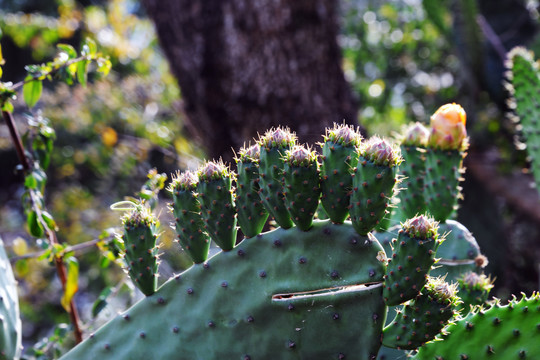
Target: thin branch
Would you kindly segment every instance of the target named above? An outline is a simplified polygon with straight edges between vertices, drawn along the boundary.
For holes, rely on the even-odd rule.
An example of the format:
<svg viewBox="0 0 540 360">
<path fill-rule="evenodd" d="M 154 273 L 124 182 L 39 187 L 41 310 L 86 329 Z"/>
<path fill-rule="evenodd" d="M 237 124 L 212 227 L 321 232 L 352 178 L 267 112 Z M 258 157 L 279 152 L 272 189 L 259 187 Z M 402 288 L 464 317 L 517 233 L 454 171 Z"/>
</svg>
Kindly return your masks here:
<svg viewBox="0 0 540 360">
<path fill-rule="evenodd" d="M 63 68 L 66 68 L 73 64 L 84 60 L 89 61 L 93 59 L 93 58 L 87 55 L 86 56 L 82 56 L 69 60 L 57 67 L 51 69 L 48 73 L 42 74 L 36 74 L 31 77 L 33 78 L 26 79 L 18 82 L 9 87 L 9 89 L 14 91 L 19 89 L 27 83 L 38 79 L 53 75 Z"/>
<path fill-rule="evenodd" d="M 98 243 L 104 240 L 98 239 L 94 239 L 89 241 L 71 246 L 67 246 L 64 250 L 65 253 L 70 252 L 79 252 L 95 246 Z M 39 257 L 46 253 L 46 249 L 41 251 L 33 252 L 18 256 L 14 256 L 9 259 L 12 264 L 20 260 L 29 259 L 34 259 Z"/>
<path fill-rule="evenodd" d="M 483 15 L 478 15 L 476 20 L 483 34 L 489 42 L 493 47 L 496 52 L 503 62 L 506 61 L 506 54 L 507 52 L 500 38 L 487 21 Z"/>
<path fill-rule="evenodd" d="M 20 161 L 26 173 L 30 170 L 30 165 L 24 151 L 24 147 L 20 137 L 15 126 L 12 114 L 7 111 L 2 111 L 3 117 L 10 130 L 12 141 L 15 147 Z M 72 297 L 69 306 L 70 308 L 69 315 L 73 326 L 76 343 L 80 343 L 82 340 L 82 334 L 78 312 Z M 56 270 L 62 284 L 63 289 L 65 290 L 67 279 L 67 272 L 62 256 L 55 256 L 55 264 Z M 51 246 L 58 243 L 56 233 L 45 225 L 44 228 L 47 229 L 47 235 Z M 42 218 L 40 215 L 38 218 Z"/>
</svg>

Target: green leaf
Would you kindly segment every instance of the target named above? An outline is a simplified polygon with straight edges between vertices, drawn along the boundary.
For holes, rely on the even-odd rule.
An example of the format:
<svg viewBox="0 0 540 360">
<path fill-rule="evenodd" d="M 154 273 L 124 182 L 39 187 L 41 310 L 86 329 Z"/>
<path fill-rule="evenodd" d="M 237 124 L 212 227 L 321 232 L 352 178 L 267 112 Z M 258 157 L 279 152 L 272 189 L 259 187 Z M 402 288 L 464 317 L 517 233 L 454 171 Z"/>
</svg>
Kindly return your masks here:
<svg viewBox="0 0 540 360">
<path fill-rule="evenodd" d="M 77 259 L 74 257 L 69 257 L 64 260 L 67 266 L 67 277 L 63 297 L 62 295 L 61 303 L 64 308 L 67 312 L 70 312 L 70 303 L 74 295 L 78 289 L 79 265 Z"/>
<path fill-rule="evenodd" d="M 26 176 L 24 182 L 24 186 L 29 189 L 33 189 L 37 188 L 38 184 L 38 182 L 33 173 L 30 173 L 30 174 Z"/>
<path fill-rule="evenodd" d="M 27 215 L 27 223 L 29 230 L 30 234 L 35 237 L 42 237 L 44 234 L 44 229 L 42 225 L 38 220 L 38 217 L 35 211 L 29 211 Z"/>
<path fill-rule="evenodd" d="M 100 294 L 98 298 L 94 303 L 92 307 L 92 316 L 95 317 L 108 305 L 107 299 L 112 292 L 112 288 L 110 287 L 106 287 Z"/>
<path fill-rule="evenodd" d="M 54 219 L 51 214 L 46 211 L 42 211 L 41 214 L 43 220 L 49 229 L 54 230 L 54 231 L 58 230 L 57 225 Z"/>
<path fill-rule="evenodd" d="M 84 56 L 94 56 L 97 52 L 97 46 L 95 42 L 91 39 L 90 38 L 86 38 L 84 43 L 82 47 L 81 54 Z"/>
<path fill-rule="evenodd" d="M 112 65 L 109 59 L 104 58 L 101 58 L 97 59 L 97 71 L 101 73 L 105 76 L 107 76 L 111 69 Z"/>
<path fill-rule="evenodd" d="M 12 103 L 8 100 L 6 100 L 2 105 L 2 111 L 9 112 L 9 113 L 13 113 L 14 109 Z"/>
<path fill-rule="evenodd" d="M 34 106 L 40 98 L 42 91 L 42 81 L 38 80 L 33 80 L 28 82 L 23 85 L 23 96 L 26 103 L 30 108 Z M 29 80 L 28 76 L 26 80 Z"/>
<path fill-rule="evenodd" d="M 70 45 L 66 44 L 58 44 L 57 47 L 60 50 L 66 53 L 67 54 L 69 59 L 73 59 L 77 57 L 77 53 L 75 49 Z"/>
<path fill-rule="evenodd" d="M 87 77 L 87 70 L 89 61 L 83 60 L 77 63 L 77 77 L 80 84 L 84 87 L 86 87 Z"/>
</svg>

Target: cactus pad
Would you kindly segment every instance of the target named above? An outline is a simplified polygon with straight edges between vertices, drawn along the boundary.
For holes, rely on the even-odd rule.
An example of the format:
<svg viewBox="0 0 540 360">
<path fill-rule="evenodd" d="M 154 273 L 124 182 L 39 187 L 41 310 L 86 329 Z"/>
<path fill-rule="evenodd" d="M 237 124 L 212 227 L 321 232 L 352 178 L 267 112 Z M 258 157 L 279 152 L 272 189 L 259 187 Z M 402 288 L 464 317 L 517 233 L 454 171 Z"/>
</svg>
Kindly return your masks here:
<svg viewBox="0 0 540 360">
<path fill-rule="evenodd" d="M 198 264 L 167 282 L 154 295 L 144 299 L 114 319 L 63 357 L 63 359 L 191 359 L 309 359 L 320 358 L 339 359 L 349 358 L 370 359 L 377 355 L 386 310 L 381 295 L 381 281 L 386 267 L 380 256 L 382 248 L 372 236 L 364 237 L 357 234 L 349 222 L 336 226 L 329 221 L 316 221 L 307 233 L 295 227 L 286 230 L 281 228 L 243 241 L 232 251 L 219 253 L 204 264 Z M 153 321 L 147 320 L 150 313 Z"/>
<path fill-rule="evenodd" d="M 524 297 L 520 300 L 514 299 L 507 305 L 502 306 L 498 303 L 486 310 L 478 309 L 446 328 L 447 335 L 443 335 L 443 341 L 435 341 L 427 344 L 420 348 L 414 359 L 423 360 L 440 359 L 444 360 L 457 359 L 489 359 L 498 360 L 521 359 L 540 359 L 540 353 L 540 296 L 536 293 L 528 298 Z"/>
<path fill-rule="evenodd" d="M 0 330 L 0 360 L 17 360 L 20 358 L 22 346 L 22 328 L 21 321 L 19 317 L 19 307 L 16 283 L 10 263 L 4 248 L 4 243 L 0 237 Z"/>
<path fill-rule="evenodd" d="M 204 225 L 201 213 L 201 207 L 195 192 L 198 180 L 195 174 L 187 171 L 174 177 L 169 189 L 173 197 L 173 201 L 170 208 L 175 218 L 175 228 L 178 238 L 179 243 L 195 263 L 201 263 L 207 259 L 210 243 L 209 237 L 204 230 Z"/>
</svg>

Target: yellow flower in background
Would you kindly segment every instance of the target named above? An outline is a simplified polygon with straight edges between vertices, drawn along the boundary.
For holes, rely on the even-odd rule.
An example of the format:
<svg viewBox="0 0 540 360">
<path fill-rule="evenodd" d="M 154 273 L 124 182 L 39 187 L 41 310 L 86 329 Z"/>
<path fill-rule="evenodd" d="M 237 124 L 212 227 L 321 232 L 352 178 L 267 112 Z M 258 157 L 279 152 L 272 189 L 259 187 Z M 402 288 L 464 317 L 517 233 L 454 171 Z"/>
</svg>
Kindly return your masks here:
<svg viewBox="0 0 540 360">
<path fill-rule="evenodd" d="M 101 134 L 103 144 L 108 147 L 112 147 L 116 144 L 118 140 L 118 136 L 115 130 L 110 127 L 105 127 L 107 128 L 104 128 Z"/>
<path fill-rule="evenodd" d="M 466 118 L 466 114 L 463 108 L 458 104 L 453 103 L 441 106 L 431 117 L 431 132 L 428 142 L 428 146 L 435 148 L 446 150 L 464 150 L 467 145 Z"/>
</svg>

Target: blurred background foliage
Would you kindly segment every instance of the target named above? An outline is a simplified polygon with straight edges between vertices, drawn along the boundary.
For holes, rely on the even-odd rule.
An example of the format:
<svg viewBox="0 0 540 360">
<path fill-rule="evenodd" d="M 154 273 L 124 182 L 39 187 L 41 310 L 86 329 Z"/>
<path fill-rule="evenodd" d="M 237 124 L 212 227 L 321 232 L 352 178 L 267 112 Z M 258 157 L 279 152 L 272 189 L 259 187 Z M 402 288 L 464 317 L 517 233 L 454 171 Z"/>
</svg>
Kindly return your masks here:
<svg viewBox="0 0 540 360">
<path fill-rule="evenodd" d="M 2 80 L 17 82 L 25 76 L 24 65 L 43 62 L 54 57 L 56 43 L 68 43 L 78 49 L 83 38 L 89 37 L 95 40 L 100 50 L 109 56 L 113 66 L 109 77 L 92 76 L 87 87 L 59 85 L 46 87 L 43 97 L 33 111 L 49 119 L 57 134 L 46 192 L 48 206 L 59 227 L 58 239 L 71 245 L 93 242 L 76 252 L 80 265 L 79 291 L 76 298 L 86 330 L 95 328 L 117 310 L 125 308 L 140 296 L 132 287 L 118 264 L 108 256 L 107 242 L 120 224 L 119 214 L 109 210 L 111 204 L 139 191 L 150 169 L 169 175 L 177 169 L 195 168 L 204 156 L 199 146 L 184 135 L 180 91 L 157 42 L 152 23 L 147 19 L 139 2 L 135 0 L 0 0 L 1 45 L 5 62 Z M 487 18 L 496 34 L 506 50 L 520 42 L 540 51 L 540 40 L 536 34 L 538 3 L 534 1 L 517 2 L 525 12 L 530 29 L 523 38 L 488 11 L 490 1 L 374 0 L 343 0 L 341 16 L 342 32 L 338 40 L 343 50 L 343 69 L 361 104 L 359 121 L 369 134 L 390 135 L 411 121 L 428 122 L 429 116 L 442 104 L 453 101 L 462 103 L 467 111 L 473 147 L 491 155 L 499 172 L 510 174 L 527 166 L 526 153 L 514 147 L 515 128 L 505 117 L 502 61 L 483 23 L 464 19 Z M 25 345 L 27 358 L 55 358 L 55 352 L 72 345 L 72 340 L 65 336 L 68 319 L 60 304 L 61 286 L 47 260 L 25 258 L 15 262 L 23 320 Z M 475 218 L 476 223 L 468 224 L 485 250 L 493 247 L 493 238 L 503 233 L 517 248 L 517 271 L 538 266 L 538 261 L 527 257 L 528 242 L 523 240 L 524 234 L 532 234 L 533 241 L 540 232 L 537 225 L 522 219 L 501 199 L 490 197 L 478 182 L 471 180 L 465 184 L 464 220 Z M 15 171 L 17 160 L 4 124 L 0 122 L 0 161 L 4 170 L 0 182 L 0 229 L 13 257 L 23 257 L 41 251 L 43 244 L 30 238 L 24 230 L 25 222 L 20 202 L 22 190 L 21 178 Z M 171 240 L 164 242 L 160 272 L 163 280 L 189 266 L 189 261 Z M 536 273 L 525 275 L 519 285 L 500 284 L 498 296 L 505 297 L 511 292 L 538 290 L 538 277 Z M 508 264 L 504 257 L 508 249 L 505 245 L 486 252 L 492 263 L 490 270 L 498 277 L 504 271 L 492 264 Z M 172 239 L 168 224 L 171 220 L 164 201 L 158 207 L 165 235 L 161 239 Z M 20 98 L 15 111 L 20 130 L 24 133 L 24 113 L 28 111 Z"/>
</svg>

